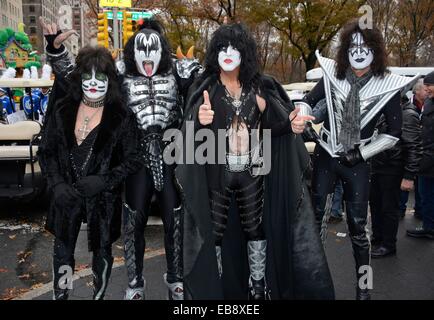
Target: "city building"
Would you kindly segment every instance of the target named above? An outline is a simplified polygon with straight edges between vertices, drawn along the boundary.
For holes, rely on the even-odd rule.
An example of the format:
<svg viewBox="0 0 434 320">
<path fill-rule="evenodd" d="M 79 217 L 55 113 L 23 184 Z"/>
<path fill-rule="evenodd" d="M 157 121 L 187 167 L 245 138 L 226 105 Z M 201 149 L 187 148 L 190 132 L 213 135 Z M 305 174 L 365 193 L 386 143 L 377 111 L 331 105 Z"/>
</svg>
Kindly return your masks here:
<svg viewBox="0 0 434 320">
<path fill-rule="evenodd" d="M 42 28 L 39 23 L 39 16 L 45 17 L 46 21 L 55 22 L 62 27 L 63 26 L 67 26 L 72 27 L 72 13 L 71 0 L 22 0 L 23 16 L 24 24 L 26 25 L 25 30 L 29 37 L 34 49 L 38 51 L 42 56 L 45 50 L 45 41 Z M 74 55 L 76 55 L 79 49 L 79 42 L 77 36 L 71 36 L 66 42 L 65 44 L 70 52 Z"/>
<path fill-rule="evenodd" d="M 23 22 L 22 0 L 0 0 L 0 29 L 9 28 L 13 29 L 14 31 L 18 31 L 18 24 Z"/>
</svg>

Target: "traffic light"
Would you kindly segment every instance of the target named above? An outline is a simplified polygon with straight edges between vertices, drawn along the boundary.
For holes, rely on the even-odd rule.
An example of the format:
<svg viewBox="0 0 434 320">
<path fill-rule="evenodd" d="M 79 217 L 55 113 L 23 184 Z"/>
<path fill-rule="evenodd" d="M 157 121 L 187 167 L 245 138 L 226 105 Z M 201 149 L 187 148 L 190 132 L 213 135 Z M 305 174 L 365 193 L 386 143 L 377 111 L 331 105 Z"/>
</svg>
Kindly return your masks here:
<svg viewBox="0 0 434 320">
<path fill-rule="evenodd" d="M 109 40 L 108 25 L 108 21 L 107 14 L 105 13 L 98 13 L 98 31 L 97 36 L 98 44 L 107 48 L 109 47 Z"/>
<path fill-rule="evenodd" d="M 134 33 L 134 29 L 133 25 L 132 14 L 131 12 L 123 11 L 123 23 L 122 21 L 123 27 L 123 45 L 125 46 L 128 40 Z"/>
</svg>

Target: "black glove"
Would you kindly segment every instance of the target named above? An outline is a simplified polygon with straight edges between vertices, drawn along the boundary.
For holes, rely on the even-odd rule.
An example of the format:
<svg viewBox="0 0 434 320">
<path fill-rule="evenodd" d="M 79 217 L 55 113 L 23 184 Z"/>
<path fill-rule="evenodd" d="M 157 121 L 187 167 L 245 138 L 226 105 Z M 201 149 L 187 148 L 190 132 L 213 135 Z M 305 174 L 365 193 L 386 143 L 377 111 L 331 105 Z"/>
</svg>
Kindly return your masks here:
<svg viewBox="0 0 434 320">
<path fill-rule="evenodd" d="M 346 166 L 351 168 L 360 163 L 364 161 L 364 160 L 358 148 L 354 148 L 345 153 L 346 152 L 339 153 L 339 161 Z"/>
<path fill-rule="evenodd" d="M 95 175 L 91 175 L 91 176 L 84 177 L 75 184 L 74 186 L 81 195 L 88 198 L 92 197 L 103 191 L 105 188 L 105 184 L 103 178 L 99 176 Z"/>
<path fill-rule="evenodd" d="M 45 38 L 47 42 L 46 51 L 52 54 L 58 54 L 63 52 L 65 47 L 64 47 L 63 43 L 60 47 L 61 48 L 55 48 L 54 45 L 54 41 L 58 35 L 59 35 L 63 32 L 60 30 L 59 29 L 56 35 L 44 35 Z"/>
<path fill-rule="evenodd" d="M 320 137 L 313 127 L 311 122 L 306 122 L 306 125 L 304 130 L 302 134 L 303 140 L 306 142 L 313 142 L 317 143 L 320 139 Z"/>
<path fill-rule="evenodd" d="M 74 188 L 68 184 L 64 182 L 63 182 L 56 185 L 53 190 L 53 195 L 56 200 L 64 203 L 67 204 L 74 202 L 76 202 L 80 197 L 76 190 L 74 190 Z"/>
</svg>

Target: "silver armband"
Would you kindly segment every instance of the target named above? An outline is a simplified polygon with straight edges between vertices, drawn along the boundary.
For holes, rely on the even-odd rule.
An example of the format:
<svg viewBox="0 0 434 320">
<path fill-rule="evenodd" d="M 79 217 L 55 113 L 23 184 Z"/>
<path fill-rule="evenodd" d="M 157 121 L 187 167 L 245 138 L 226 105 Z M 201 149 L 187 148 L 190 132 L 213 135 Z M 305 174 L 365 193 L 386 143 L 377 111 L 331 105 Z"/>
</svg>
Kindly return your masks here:
<svg viewBox="0 0 434 320">
<path fill-rule="evenodd" d="M 369 144 L 361 146 L 359 149 L 362 156 L 365 161 L 379 153 L 388 149 L 392 148 L 399 140 L 399 138 L 386 134 L 380 134 L 374 138 Z"/>
<path fill-rule="evenodd" d="M 312 109 L 310 105 L 306 103 L 301 101 L 294 102 L 294 104 L 295 107 L 300 109 L 300 111 L 298 114 L 302 116 L 311 116 L 312 114 Z"/>
</svg>

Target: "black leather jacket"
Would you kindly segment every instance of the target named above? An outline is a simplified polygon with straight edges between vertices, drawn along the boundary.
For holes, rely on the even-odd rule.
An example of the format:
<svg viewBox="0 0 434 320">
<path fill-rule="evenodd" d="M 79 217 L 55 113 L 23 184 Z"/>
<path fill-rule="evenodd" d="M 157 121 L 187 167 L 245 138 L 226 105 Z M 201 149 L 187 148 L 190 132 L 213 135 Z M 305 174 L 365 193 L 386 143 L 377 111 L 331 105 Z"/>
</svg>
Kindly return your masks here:
<svg viewBox="0 0 434 320">
<path fill-rule="evenodd" d="M 410 180 L 414 180 L 419 170 L 419 166 L 422 156 L 422 145 L 420 121 L 418 110 L 409 100 L 402 105 L 403 113 L 403 118 L 402 135 L 400 140 L 394 147 L 379 154 L 374 157 L 372 163 L 372 167 L 373 173 L 400 175 L 404 178 Z M 378 133 L 382 133 L 387 132 L 387 125 L 384 116 L 381 116 L 377 125 Z"/>
<path fill-rule="evenodd" d="M 434 98 L 430 98 L 425 101 L 421 119 L 422 128 L 423 154 L 423 158 L 420 164 L 420 175 L 425 176 L 434 177 Z"/>
</svg>

